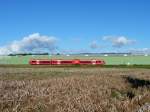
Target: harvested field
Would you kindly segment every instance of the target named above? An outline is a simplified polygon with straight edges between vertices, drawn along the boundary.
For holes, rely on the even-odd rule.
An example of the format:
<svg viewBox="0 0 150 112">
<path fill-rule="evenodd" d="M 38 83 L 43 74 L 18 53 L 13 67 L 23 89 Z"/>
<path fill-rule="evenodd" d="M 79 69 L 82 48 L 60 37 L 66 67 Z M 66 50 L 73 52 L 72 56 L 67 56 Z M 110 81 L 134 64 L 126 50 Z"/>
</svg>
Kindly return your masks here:
<svg viewBox="0 0 150 112">
<path fill-rule="evenodd" d="M 130 69 L 126 68 L 101 68 L 97 67 L 93 68 L 64 68 L 66 67 L 58 68 L 22 68 L 0 67 L 0 110 L 3 112 L 64 112 L 137 112 L 141 110 L 141 108 L 143 112 L 150 112 L 150 69 L 138 69 L 134 68 Z"/>
</svg>

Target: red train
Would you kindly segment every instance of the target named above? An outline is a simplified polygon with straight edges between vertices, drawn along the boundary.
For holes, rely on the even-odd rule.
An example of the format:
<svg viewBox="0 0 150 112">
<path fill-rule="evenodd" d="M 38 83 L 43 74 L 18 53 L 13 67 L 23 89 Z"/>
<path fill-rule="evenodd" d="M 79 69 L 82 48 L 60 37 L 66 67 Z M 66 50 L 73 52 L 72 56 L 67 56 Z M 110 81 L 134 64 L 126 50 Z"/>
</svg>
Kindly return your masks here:
<svg viewBox="0 0 150 112">
<path fill-rule="evenodd" d="M 29 62 L 30 65 L 104 65 L 105 63 L 105 61 L 103 60 L 91 59 L 93 60 L 81 60 L 77 59 L 71 60 L 66 60 L 52 59 L 31 59 Z"/>
</svg>

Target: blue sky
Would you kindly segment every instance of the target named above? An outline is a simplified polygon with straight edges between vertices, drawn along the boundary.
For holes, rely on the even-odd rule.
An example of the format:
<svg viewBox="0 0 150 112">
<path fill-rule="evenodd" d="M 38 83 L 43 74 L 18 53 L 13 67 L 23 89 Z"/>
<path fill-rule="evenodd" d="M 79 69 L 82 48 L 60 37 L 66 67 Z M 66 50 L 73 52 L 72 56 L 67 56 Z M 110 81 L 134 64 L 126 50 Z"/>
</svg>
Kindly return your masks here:
<svg viewBox="0 0 150 112">
<path fill-rule="evenodd" d="M 127 50 L 132 49 L 137 49 L 150 48 L 149 40 L 150 36 L 150 0 L 0 0 L 0 47 L 3 48 L 11 43 L 16 40 L 18 41 L 27 36 L 35 33 L 39 33 L 40 35 L 53 36 L 57 38 L 57 45 L 60 50 L 83 50 L 91 52 L 119 51 Z M 118 39 L 123 36 L 127 41 L 120 47 L 114 47 L 114 42 L 119 42 L 114 39 Z M 91 48 L 91 44 L 95 44 L 95 47 Z M 104 39 L 104 37 L 112 37 L 110 38 Z M 130 41 L 134 41 L 133 43 Z"/>
</svg>

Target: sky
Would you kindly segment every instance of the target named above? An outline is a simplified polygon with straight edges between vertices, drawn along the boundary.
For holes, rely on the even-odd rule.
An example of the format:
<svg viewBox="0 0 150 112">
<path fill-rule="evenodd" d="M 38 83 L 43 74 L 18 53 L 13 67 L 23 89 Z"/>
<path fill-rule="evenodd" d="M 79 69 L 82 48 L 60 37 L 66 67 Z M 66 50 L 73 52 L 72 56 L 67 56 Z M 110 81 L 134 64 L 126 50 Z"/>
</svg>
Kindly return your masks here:
<svg viewBox="0 0 150 112">
<path fill-rule="evenodd" d="M 124 52 L 133 50 L 142 51 L 144 50 L 145 52 L 150 51 L 150 12 L 150 0 L 0 0 L 0 54 L 20 52 L 30 52 L 34 51 L 47 50 L 51 52 L 109 52 Z"/>
</svg>

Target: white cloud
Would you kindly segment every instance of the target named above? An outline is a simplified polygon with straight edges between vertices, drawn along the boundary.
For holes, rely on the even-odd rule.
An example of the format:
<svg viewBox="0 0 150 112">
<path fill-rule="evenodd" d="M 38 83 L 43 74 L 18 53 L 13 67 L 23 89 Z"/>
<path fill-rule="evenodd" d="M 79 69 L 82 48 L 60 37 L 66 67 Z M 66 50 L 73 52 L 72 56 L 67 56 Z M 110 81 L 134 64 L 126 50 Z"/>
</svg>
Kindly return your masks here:
<svg viewBox="0 0 150 112">
<path fill-rule="evenodd" d="M 103 40 L 111 42 L 113 47 L 121 48 L 122 47 L 127 45 L 132 44 L 136 42 L 135 40 L 131 40 L 123 36 L 114 37 L 112 36 L 105 36 L 104 38 L 103 36 Z"/>
<path fill-rule="evenodd" d="M 26 37 L 25 37 L 21 40 L 17 41 L 13 41 L 13 42 L 6 46 L 0 47 L 0 55 L 3 55 L 13 53 L 18 53 L 33 52 L 39 52 L 48 51 L 46 52 L 54 51 L 56 48 L 56 43 L 57 39 L 55 37 L 51 37 L 43 35 L 40 35 L 39 33 L 35 33 L 30 35 Z"/>
<path fill-rule="evenodd" d="M 11 53 L 10 52 L 10 50 L 6 47 L 0 47 L 0 55 L 3 55 Z"/>
<path fill-rule="evenodd" d="M 64 50 L 64 49 L 60 51 L 64 54 L 73 53 L 73 54 L 76 53 L 86 53 L 90 51 L 86 49 L 68 49 Z"/>
<path fill-rule="evenodd" d="M 135 53 L 145 53 L 146 55 L 146 53 L 149 54 L 150 54 L 150 48 L 133 48 L 129 50 L 130 52 Z"/>
</svg>

